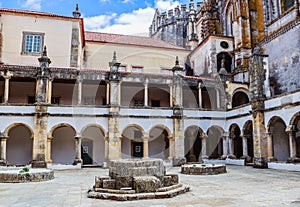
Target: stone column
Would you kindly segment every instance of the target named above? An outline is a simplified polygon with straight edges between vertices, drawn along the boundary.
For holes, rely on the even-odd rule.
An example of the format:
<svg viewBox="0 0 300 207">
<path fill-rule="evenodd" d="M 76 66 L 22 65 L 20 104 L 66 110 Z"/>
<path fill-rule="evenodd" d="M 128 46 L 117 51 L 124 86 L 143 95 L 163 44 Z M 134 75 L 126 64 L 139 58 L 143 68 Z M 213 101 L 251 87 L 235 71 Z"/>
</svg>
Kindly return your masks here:
<svg viewBox="0 0 300 207">
<path fill-rule="evenodd" d="M 204 132 L 202 135 L 202 146 L 201 155 L 202 159 L 208 159 L 209 158 L 207 154 L 207 148 L 206 141 L 208 137 Z"/>
<path fill-rule="evenodd" d="M 46 155 L 46 162 L 48 163 L 52 163 L 51 154 L 51 148 L 53 137 L 48 137 L 47 140 L 47 148 L 46 152 L 47 150 Z"/>
<path fill-rule="evenodd" d="M 267 139 L 267 150 L 268 158 L 268 162 L 276 161 L 275 157 L 274 159 L 273 150 L 273 136 L 272 138 L 273 132 L 268 132 L 270 133 L 266 133 Z"/>
<path fill-rule="evenodd" d="M 236 156 L 234 154 L 234 140 L 235 136 L 233 135 L 232 135 L 228 137 L 229 152 L 228 158 L 229 157 L 231 159 L 236 159 Z"/>
<path fill-rule="evenodd" d="M 172 85 L 168 86 L 170 87 L 170 107 L 173 107 L 173 86 Z"/>
<path fill-rule="evenodd" d="M 81 152 L 81 141 L 82 137 L 80 135 L 76 135 L 75 138 L 75 151 L 76 149 L 75 159 L 73 164 L 75 165 L 80 164 L 82 163 Z"/>
<path fill-rule="evenodd" d="M 82 84 L 83 80 L 80 75 L 79 77 L 78 75 L 77 79 L 78 85 L 78 92 L 77 97 L 78 95 L 78 100 L 77 105 L 81 105 L 82 103 Z"/>
<path fill-rule="evenodd" d="M 3 76 L 5 79 L 4 95 L 4 97 L 3 101 L 6 105 L 9 101 L 9 82 L 13 74 L 9 71 L 8 71 L 4 74 L 3 75 Z"/>
<path fill-rule="evenodd" d="M 242 155 L 241 159 L 245 159 L 246 161 L 247 162 L 251 160 L 251 157 L 248 156 L 248 137 L 249 139 L 250 135 L 241 135 L 243 142 L 243 157 Z"/>
<path fill-rule="evenodd" d="M 189 161 L 191 162 L 195 162 L 196 161 L 196 157 L 194 153 L 194 142 L 192 141 L 194 141 L 193 137 L 190 137 L 189 140 L 189 149 L 190 147 L 189 154 Z"/>
<path fill-rule="evenodd" d="M 106 105 L 109 105 L 110 103 L 110 84 L 108 81 L 107 83 L 106 87 L 107 85 L 106 90 Z"/>
<path fill-rule="evenodd" d="M 109 159 L 108 160 L 109 154 L 109 139 L 107 134 L 104 138 L 105 142 L 105 159 L 103 160 L 108 161 Z"/>
<path fill-rule="evenodd" d="M 200 109 L 204 108 L 202 106 L 202 83 L 199 83 L 198 86 L 198 95 L 199 103 L 198 104 Z"/>
<path fill-rule="evenodd" d="M 144 107 L 148 107 L 148 80 L 147 78 L 144 84 Z"/>
<path fill-rule="evenodd" d="M 3 166 L 7 165 L 6 154 L 6 145 L 8 137 L 3 135 L 1 135 L 0 138 L 0 146 L 1 144 L 0 149 L 1 147 L 0 151 L 1 149 L 0 160 L 0 167 L 1 165 Z"/>
<path fill-rule="evenodd" d="M 228 156 L 228 149 L 229 135 L 228 133 L 224 133 L 222 137 L 221 136 L 223 143 L 223 156 L 222 154 L 221 159 L 223 159 L 223 160 L 227 158 Z"/>
<path fill-rule="evenodd" d="M 53 79 L 49 79 L 48 82 L 47 97 L 47 103 L 50 104 L 51 104 L 52 92 L 52 87 Z"/>
<path fill-rule="evenodd" d="M 216 90 L 216 100 L 217 104 L 216 102 L 216 108 L 219 109 L 221 107 L 220 102 L 220 93 L 218 89 L 214 89 Z"/>
<path fill-rule="evenodd" d="M 149 146 L 149 141 L 148 137 L 144 137 L 143 140 L 143 158 L 148 158 L 149 156 L 149 149 L 148 144 Z"/>
<path fill-rule="evenodd" d="M 289 137 L 289 142 L 290 152 L 290 156 L 289 161 L 294 162 L 299 162 L 300 160 L 300 158 L 295 157 L 297 156 L 296 152 L 297 154 L 296 147 L 296 143 L 295 134 L 294 125 L 291 125 L 287 127 L 286 132 L 288 133 Z"/>
<path fill-rule="evenodd" d="M 169 141 L 169 158 L 167 159 L 172 160 L 173 160 L 175 153 L 175 147 L 174 140 L 172 136 L 170 136 L 168 137 Z"/>
</svg>

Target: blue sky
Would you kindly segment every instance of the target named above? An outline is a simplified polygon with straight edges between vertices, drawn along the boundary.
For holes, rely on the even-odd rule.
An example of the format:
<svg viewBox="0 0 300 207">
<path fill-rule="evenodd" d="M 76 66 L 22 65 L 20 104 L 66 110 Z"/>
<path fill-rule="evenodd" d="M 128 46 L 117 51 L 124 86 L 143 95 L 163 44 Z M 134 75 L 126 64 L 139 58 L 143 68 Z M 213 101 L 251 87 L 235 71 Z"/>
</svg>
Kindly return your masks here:
<svg viewBox="0 0 300 207">
<path fill-rule="evenodd" d="M 190 0 L 148 0 L 144 1 L 138 0 L 0 0 L 0 6 L 4 8 L 9 8 L 39 11 L 48 12 L 67 16 L 71 16 L 77 2 L 79 5 L 79 9 L 85 19 L 85 29 L 89 31 L 98 31 L 110 33 L 115 33 L 135 35 L 142 35 L 147 36 L 149 27 L 150 25 L 156 8 L 162 11 L 166 11 L 181 4 L 189 4 Z"/>
</svg>

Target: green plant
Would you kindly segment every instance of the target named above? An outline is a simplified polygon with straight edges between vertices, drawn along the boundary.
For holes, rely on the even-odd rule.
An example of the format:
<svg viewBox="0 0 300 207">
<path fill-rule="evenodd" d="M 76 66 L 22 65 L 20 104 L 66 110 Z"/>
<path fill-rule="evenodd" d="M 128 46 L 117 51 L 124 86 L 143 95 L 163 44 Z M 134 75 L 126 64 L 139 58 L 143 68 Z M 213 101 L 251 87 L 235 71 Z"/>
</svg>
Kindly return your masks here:
<svg viewBox="0 0 300 207">
<path fill-rule="evenodd" d="M 20 173 L 22 173 L 29 172 L 29 168 L 28 167 L 24 167 L 24 169 L 23 167 L 21 171 L 20 169 Z"/>
<path fill-rule="evenodd" d="M 202 167 L 206 167 L 206 165 L 204 164 L 201 165 Z"/>
</svg>

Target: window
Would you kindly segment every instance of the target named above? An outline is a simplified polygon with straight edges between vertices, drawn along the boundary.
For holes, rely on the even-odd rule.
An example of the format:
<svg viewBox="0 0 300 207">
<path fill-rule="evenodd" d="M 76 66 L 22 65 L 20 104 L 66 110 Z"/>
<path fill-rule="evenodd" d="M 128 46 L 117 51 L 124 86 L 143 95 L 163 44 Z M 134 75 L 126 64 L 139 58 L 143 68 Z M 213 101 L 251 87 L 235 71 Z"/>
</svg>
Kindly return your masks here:
<svg viewBox="0 0 300 207">
<path fill-rule="evenodd" d="M 143 66 L 132 66 L 132 72 L 137 73 L 143 72 Z"/>
<path fill-rule="evenodd" d="M 283 13 L 288 10 L 294 6 L 294 0 L 282 0 L 281 4 L 282 6 L 282 11 L 283 9 L 282 13 Z"/>
<path fill-rule="evenodd" d="M 127 66 L 125 65 L 120 65 L 118 69 L 119 72 L 126 72 L 126 70 Z"/>
<path fill-rule="evenodd" d="M 24 55 L 37 55 L 41 54 L 44 41 L 44 34 L 42 33 L 35 33 L 23 32 L 23 36 L 22 53 Z"/>
<path fill-rule="evenodd" d="M 51 97 L 51 104 L 59 105 L 60 101 L 60 98 L 58 97 Z"/>
<path fill-rule="evenodd" d="M 160 101 L 158 100 L 152 100 L 151 102 L 151 106 L 154 107 L 160 107 Z"/>
<path fill-rule="evenodd" d="M 35 96 L 28 96 L 28 104 L 34 104 L 35 102 Z"/>
<path fill-rule="evenodd" d="M 134 106 L 137 107 L 143 107 L 144 105 L 144 100 L 140 100 L 142 99 L 138 100 L 134 100 Z"/>
</svg>

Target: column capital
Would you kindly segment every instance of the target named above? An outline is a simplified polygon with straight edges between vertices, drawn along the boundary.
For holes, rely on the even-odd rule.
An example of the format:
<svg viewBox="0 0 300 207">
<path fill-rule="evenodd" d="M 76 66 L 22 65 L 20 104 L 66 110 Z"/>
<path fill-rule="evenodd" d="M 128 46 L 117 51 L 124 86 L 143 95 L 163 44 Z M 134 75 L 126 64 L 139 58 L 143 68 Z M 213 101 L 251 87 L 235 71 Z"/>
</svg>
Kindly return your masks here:
<svg viewBox="0 0 300 207">
<path fill-rule="evenodd" d="M 208 137 L 209 136 L 205 133 L 201 133 L 201 139 L 207 139 Z"/>
<path fill-rule="evenodd" d="M 11 78 L 13 75 L 13 73 L 8 70 L 6 72 L 2 71 L 1 73 L 1 77 L 2 76 L 6 79 L 11 79 Z"/>
<path fill-rule="evenodd" d="M 83 79 L 81 75 L 78 75 L 77 78 L 76 78 L 79 83 L 82 83 Z"/>
<path fill-rule="evenodd" d="M 82 139 L 82 136 L 81 135 L 77 135 L 74 137 L 77 141 L 78 140 Z"/>
<path fill-rule="evenodd" d="M 230 133 L 228 132 L 224 132 L 221 136 L 223 139 L 229 137 L 230 137 Z"/>
<path fill-rule="evenodd" d="M 289 125 L 287 126 L 285 131 L 288 133 L 293 133 L 295 130 L 295 126 L 293 125 Z"/>
</svg>

